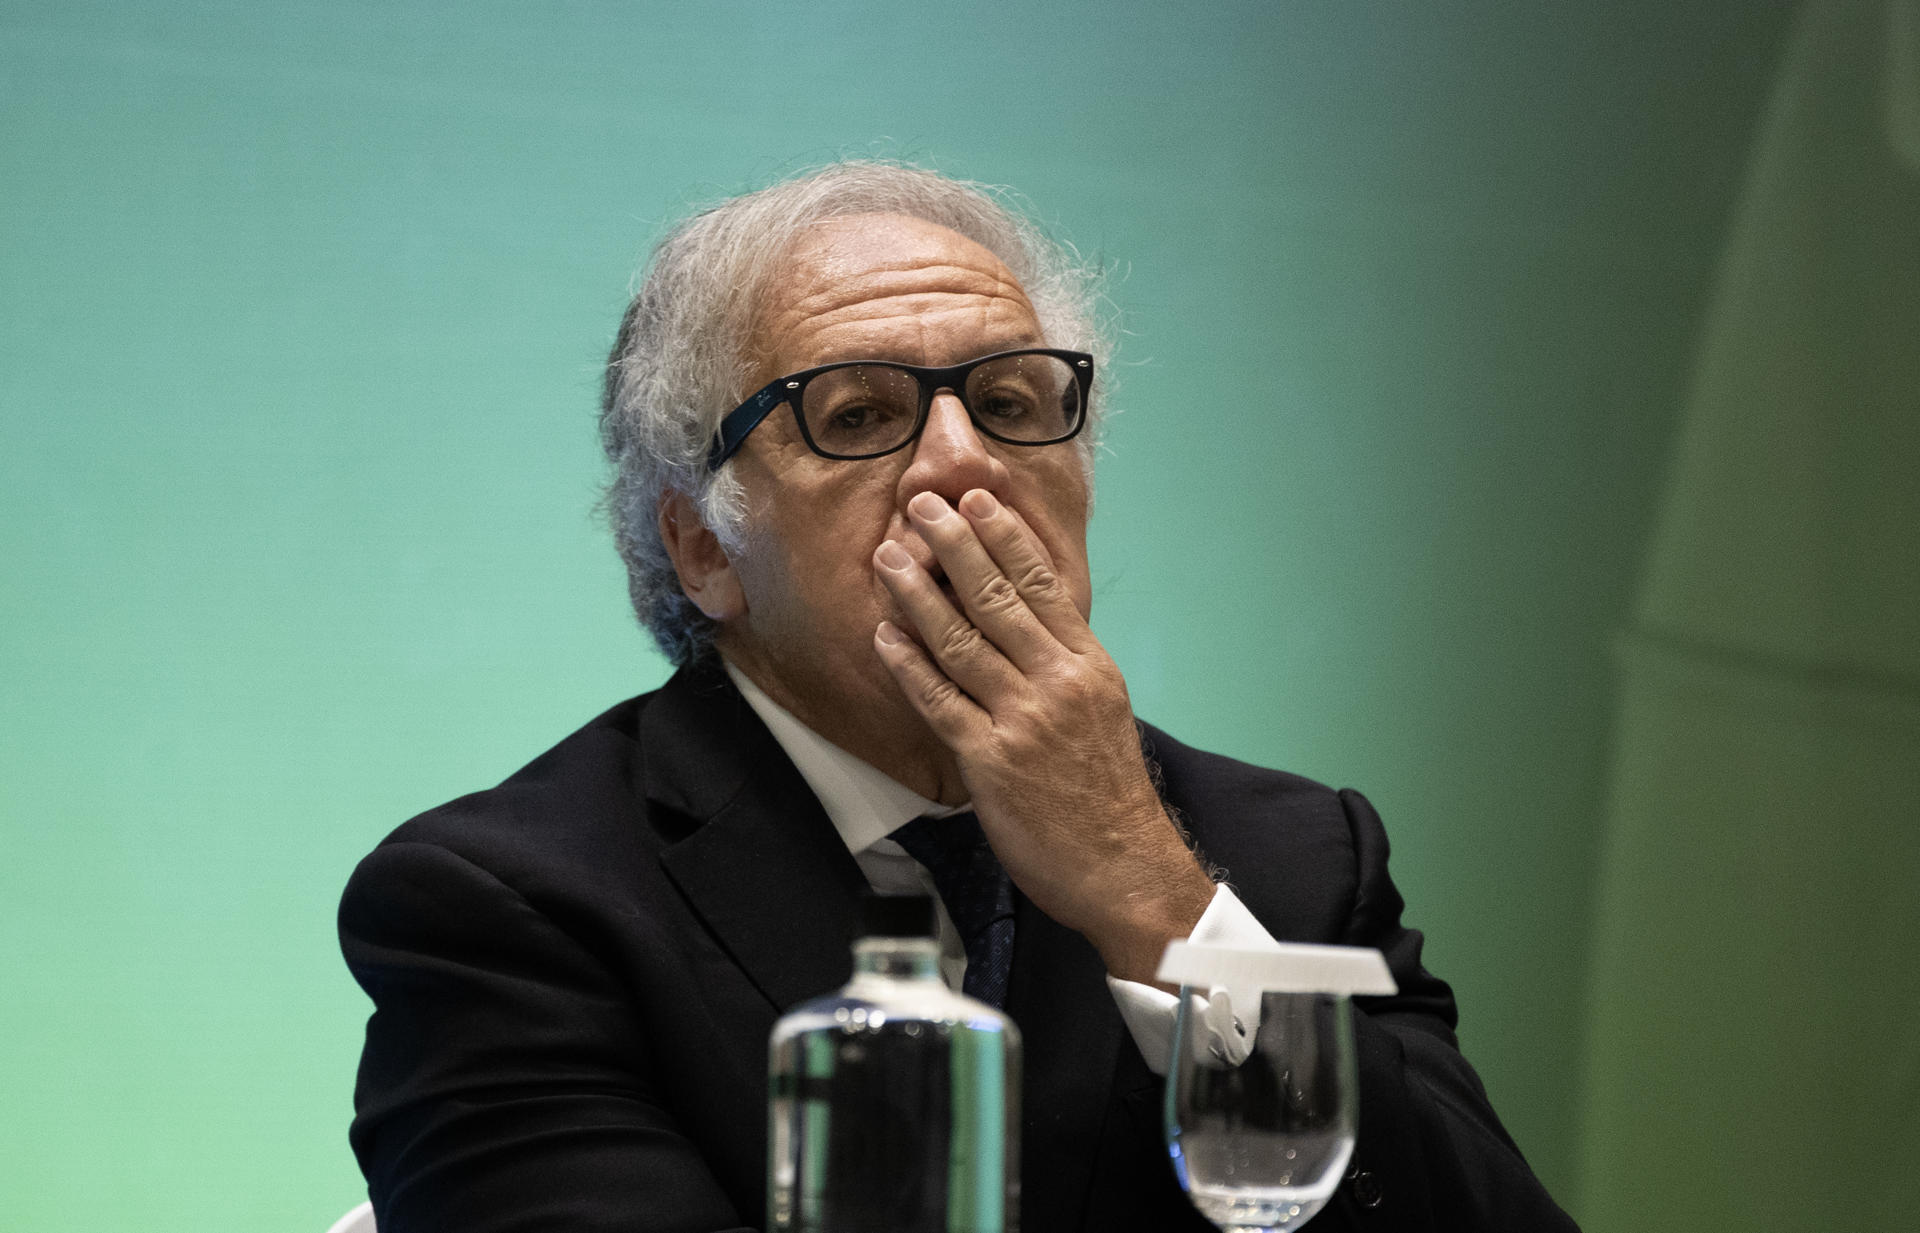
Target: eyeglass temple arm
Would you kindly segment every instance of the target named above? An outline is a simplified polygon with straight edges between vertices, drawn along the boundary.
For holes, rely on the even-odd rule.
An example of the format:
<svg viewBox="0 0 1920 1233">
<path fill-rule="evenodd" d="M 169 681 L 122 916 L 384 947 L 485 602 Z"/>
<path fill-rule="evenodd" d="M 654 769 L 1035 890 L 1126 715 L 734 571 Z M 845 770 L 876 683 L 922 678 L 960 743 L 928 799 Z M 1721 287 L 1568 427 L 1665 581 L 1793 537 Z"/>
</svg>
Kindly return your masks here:
<svg viewBox="0 0 1920 1233">
<path fill-rule="evenodd" d="M 708 471 L 715 471 L 734 453 L 751 433 L 782 400 L 781 387 L 787 379 L 783 377 L 771 382 L 723 419 L 719 427 L 719 435 L 709 451 L 707 465 Z"/>
</svg>

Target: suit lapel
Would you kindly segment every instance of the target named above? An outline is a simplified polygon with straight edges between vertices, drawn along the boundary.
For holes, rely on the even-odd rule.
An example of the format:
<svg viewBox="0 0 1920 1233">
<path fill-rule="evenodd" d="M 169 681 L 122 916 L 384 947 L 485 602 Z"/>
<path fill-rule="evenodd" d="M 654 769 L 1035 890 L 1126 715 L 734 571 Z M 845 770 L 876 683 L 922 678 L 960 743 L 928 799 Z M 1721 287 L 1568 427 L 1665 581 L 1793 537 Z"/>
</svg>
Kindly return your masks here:
<svg viewBox="0 0 1920 1233">
<path fill-rule="evenodd" d="M 662 806 L 686 817 L 690 830 L 662 851 L 661 862 L 688 902 L 755 985 L 779 1011 L 844 984 L 851 972 L 850 952 L 865 878 L 803 778 L 715 661 L 678 672 L 643 715 L 641 789 L 656 814 Z"/>
</svg>

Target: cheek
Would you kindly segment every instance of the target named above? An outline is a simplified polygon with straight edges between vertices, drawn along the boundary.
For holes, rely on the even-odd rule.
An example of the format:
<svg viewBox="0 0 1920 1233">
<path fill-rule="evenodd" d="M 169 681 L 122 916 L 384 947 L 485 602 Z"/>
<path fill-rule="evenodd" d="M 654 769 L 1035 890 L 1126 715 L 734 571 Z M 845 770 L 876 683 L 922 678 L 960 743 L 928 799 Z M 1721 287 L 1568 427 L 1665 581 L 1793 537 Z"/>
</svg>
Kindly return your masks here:
<svg viewBox="0 0 1920 1233">
<path fill-rule="evenodd" d="M 786 494 L 766 510 L 768 531 L 749 537 L 747 556 L 739 571 L 752 603 L 757 596 L 768 614 L 780 609 L 783 623 L 801 622 L 817 632 L 863 622 L 880 588 L 870 557 L 889 531 L 892 509 L 890 492 L 877 494 L 857 486 Z"/>
<path fill-rule="evenodd" d="M 1069 558 L 1084 561 L 1086 533 L 1091 505 L 1089 488 L 1076 464 L 1071 470 L 1059 470 L 1047 477 L 1049 481 L 1039 486 L 1035 508 L 1047 525 L 1047 535 L 1053 540 L 1056 553 L 1065 554 L 1059 563 L 1065 567 Z"/>
<path fill-rule="evenodd" d="M 825 461 L 809 455 L 805 465 L 791 468 L 771 493 L 760 513 L 772 539 L 797 559 L 823 560 L 849 548 L 849 540 L 885 526 L 892 510 L 893 490 L 886 477 L 857 470 L 866 464 Z M 878 532 L 869 547 L 878 547 Z"/>
</svg>

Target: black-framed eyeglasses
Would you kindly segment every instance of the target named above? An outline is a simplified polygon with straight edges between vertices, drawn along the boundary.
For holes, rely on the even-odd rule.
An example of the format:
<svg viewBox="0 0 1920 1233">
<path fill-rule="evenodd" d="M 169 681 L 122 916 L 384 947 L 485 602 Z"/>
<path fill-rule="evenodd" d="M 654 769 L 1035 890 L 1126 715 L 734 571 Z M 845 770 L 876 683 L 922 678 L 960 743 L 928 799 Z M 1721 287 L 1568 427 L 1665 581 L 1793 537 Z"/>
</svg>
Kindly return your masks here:
<svg viewBox="0 0 1920 1233">
<path fill-rule="evenodd" d="M 825 365 L 777 378 L 722 419 L 719 437 L 709 453 L 708 469 L 717 470 L 780 403 L 790 406 L 805 443 L 817 454 L 830 459 L 857 460 L 878 457 L 902 449 L 920 434 L 939 390 L 955 392 L 978 430 L 996 441 L 1023 446 L 1053 445 L 1073 438 L 1085 424 L 1094 366 L 1088 353 L 1051 349 L 1020 349 L 993 354 L 950 367 L 926 367 L 883 361 L 856 360 Z"/>
</svg>

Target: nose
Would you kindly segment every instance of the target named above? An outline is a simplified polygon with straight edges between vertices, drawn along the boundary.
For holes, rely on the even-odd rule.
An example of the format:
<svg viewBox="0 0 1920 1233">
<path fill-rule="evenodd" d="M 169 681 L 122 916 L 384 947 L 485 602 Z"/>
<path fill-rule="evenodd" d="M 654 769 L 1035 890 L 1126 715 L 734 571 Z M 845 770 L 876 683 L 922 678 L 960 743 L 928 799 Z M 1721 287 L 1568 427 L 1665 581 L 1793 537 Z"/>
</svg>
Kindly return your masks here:
<svg viewBox="0 0 1920 1233">
<path fill-rule="evenodd" d="M 952 503 L 974 488 L 983 488 L 1004 499 L 1010 474 L 1004 460 L 988 448 L 987 440 L 976 428 L 963 403 L 953 392 L 942 391 L 933 398 L 925 425 L 918 440 L 913 444 L 911 461 L 901 477 L 898 493 L 898 506 L 904 511 L 908 502 L 922 491 L 931 491 Z"/>
</svg>

